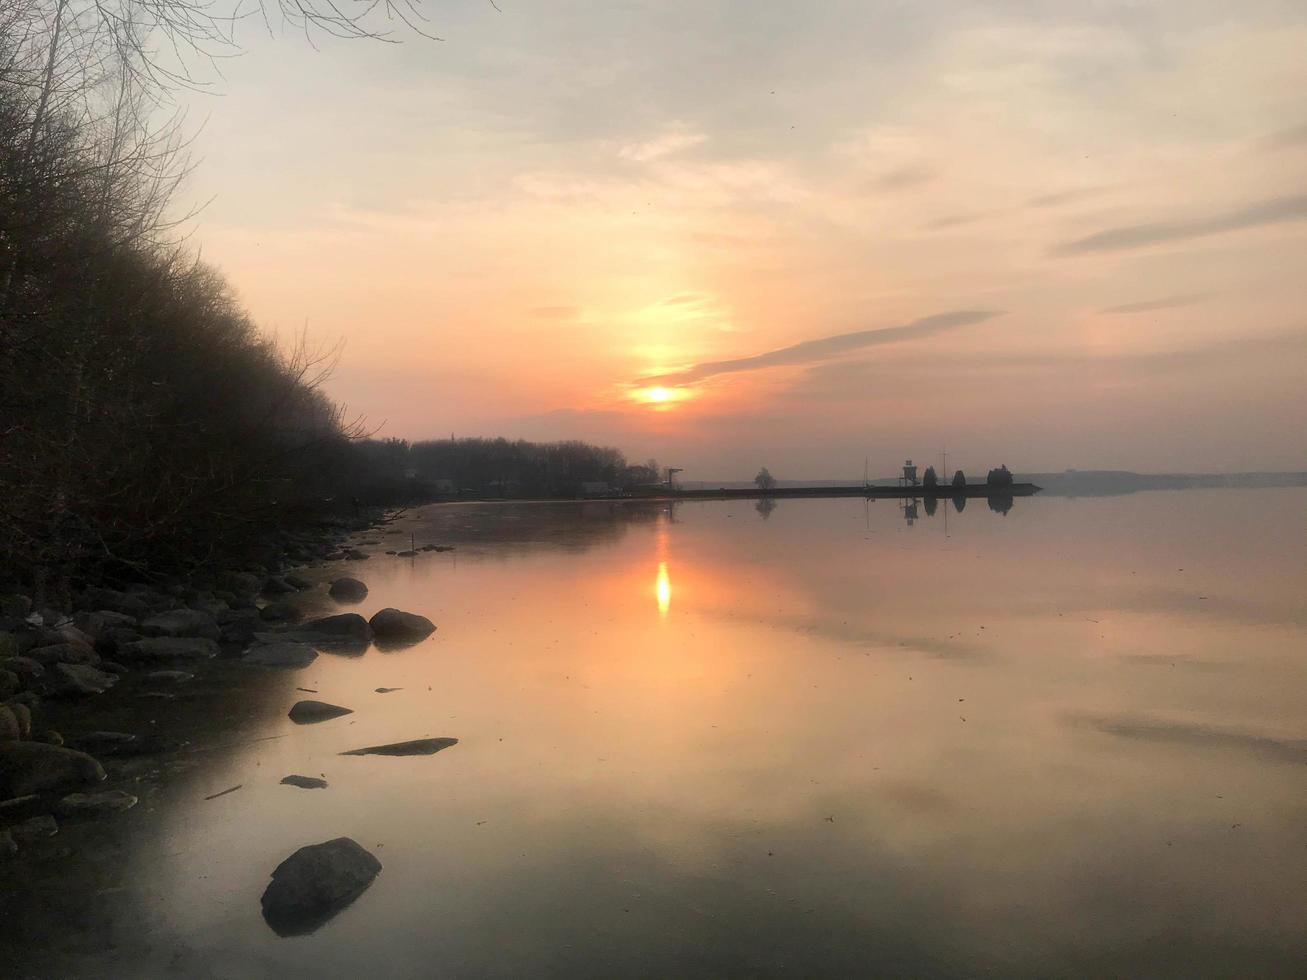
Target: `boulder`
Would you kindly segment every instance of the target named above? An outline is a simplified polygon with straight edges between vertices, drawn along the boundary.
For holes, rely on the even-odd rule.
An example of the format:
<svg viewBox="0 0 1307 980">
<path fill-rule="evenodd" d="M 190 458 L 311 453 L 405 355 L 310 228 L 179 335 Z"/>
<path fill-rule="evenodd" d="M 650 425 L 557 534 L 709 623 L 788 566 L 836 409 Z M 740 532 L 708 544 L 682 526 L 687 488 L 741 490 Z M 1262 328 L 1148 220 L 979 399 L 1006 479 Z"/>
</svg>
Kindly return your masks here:
<svg viewBox="0 0 1307 980">
<path fill-rule="evenodd" d="M 260 901 L 265 920 L 274 931 L 283 936 L 305 934 L 315 930 L 348 905 L 371 885 L 382 867 L 379 861 L 354 840 L 344 837 L 322 843 L 302 847 L 277 866 Z"/>
<path fill-rule="evenodd" d="M 150 637 L 126 644 L 122 649 L 122 654 L 129 659 L 142 662 L 165 662 L 202 660 L 216 657 L 220 651 L 218 645 L 213 639 L 197 637 Z"/>
<path fill-rule="evenodd" d="M 262 591 L 265 596 L 269 596 L 287 594 L 296 591 L 294 587 L 278 576 L 271 576 L 264 582 Z"/>
<path fill-rule="evenodd" d="M 285 600 L 279 600 L 268 603 L 259 612 L 260 619 L 266 622 L 283 623 L 289 623 L 298 622 L 302 617 L 302 611 L 292 602 Z"/>
<path fill-rule="evenodd" d="M 121 812 L 136 806 L 138 797 L 121 790 L 108 790 L 96 793 L 74 793 L 66 796 L 58 803 L 58 812 L 65 816 L 96 815 L 113 812 Z"/>
<path fill-rule="evenodd" d="M 333 719 L 348 714 L 353 713 L 352 709 L 315 700 L 301 700 L 292 706 L 288 714 L 289 718 L 297 724 L 309 724 Z"/>
<path fill-rule="evenodd" d="M 366 642 L 372 640 L 372 631 L 367 620 L 355 613 L 342 613 L 313 620 L 303 624 L 300 630 L 331 637 Z"/>
<path fill-rule="evenodd" d="M 255 645 L 248 650 L 242 658 L 243 662 L 262 666 L 284 668 L 301 668 L 309 665 L 317 658 L 318 654 L 314 647 L 306 643 L 289 641 L 282 641 Z"/>
<path fill-rule="evenodd" d="M 58 831 L 58 825 L 54 817 L 48 814 L 44 814 L 29 818 L 9 828 L 15 840 L 22 844 L 28 844 L 40 839 L 55 836 Z"/>
<path fill-rule="evenodd" d="M 428 738 L 368 747 L 339 753 L 346 756 L 376 755 L 393 756 L 430 755 L 459 743 L 457 738 Z"/>
<path fill-rule="evenodd" d="M 83 608 L 99 610 L 108 610 L 139 619 L 149 614 L 149 604 L 139 595 L 107 589 L 91 589 L 81 597 Z"/>
<path fill-rule="evenodd" d="M 28 657 L 47 668 L 61 663 L 95 665 L 99 663 L 101 658 L 91 647 L 76 643 L 67 642 L 37 647 L 29 651 Z"/>
<path fill-rule="evenodd" d="M 199 637 L 214 640 L 219 639 L 220 633 L 218 625 L 210 613 L 199 609 L 182 608 L 160 613 L 144 619 L 141 624 L 142 631 L 150 636 L 175 637 Z"/>
<path fill-rule="evenodd" d="M 28 681 L 38 679 L 43 675 L 45 668 L 40 662 L 29 657 L 23 656 L 13 656 L 0 662 L 4 666 L 0 668 L 10 671 L 17 675 L 19 679 Z"/>
<path fill-rule="evenodd" d="M 369 624 L 375 637 L 380 641 L 395 643 L 417 642 L 429 636 L 437 627 L 426 617 L 392 608 L 385 608 L 374 614 Z"/>
<path fill-rule="evenodd" d="M 297 573 L 291 572 L 282 577 L 284 581 L 293 588 L 300 591 L 311 589 L 314 583 L 306 577 Z"/>
<path fill-rule="evenodd" d="M 70 622 L 66 622 L 56 627 L 42 631 L 42 636 L 45 641 L 42 645 L 51 644 L 70 644 L 79 645 L 89 649 L 94 649 L 96 639 Z"/>
<path fill-rule="evenodd" d="M 18 846 L 12 835 L 11 831 L 7 829 L 0 829 L 0 854 L 11 855 L 18 853 Z"/>
<path fill-rule="evenodd" d="M 101 671 L 91 665 L 59 663 L 53 667 L 53 677 L 58 683 L 57 693 L 80 695 L 102 694 L 117 682 L 118 676 Z"/>
<path fill-rule="evenodd" d="M 18 701 L 13 701 L 4 706 L 14 715 L 19 731 L 19 738 L 29 738 L 32 730 L 32 716 L 30 707 L 26 704 Z"/>
<path fill-rule="evenodd" d="M 325 779 L 314 777 L 308 777 L 300 775 L 288 775 L 279 782 L 283 785 L 289 785 L 304 789 L 323 788 L 327 788 L 328 784 Z"/>
<path fill-rule="evenodd" d="M 40 742 L 23 741 L 0 744 L 0 799 L 91 785 L 105 780 L 105 772 L 99 762 L 82 752 Z"/>
<path fill-rule="evenodd" d="M 261 580 L 258 575 L 248 572 L 229 572 L 219 578 L 219 585 L 226 591 L 238 596 L 251 596 L 259 592 L 261 587 Z"/>
<path fill-rule="evenodd" d="M 7 697 L 17 692 L 20 687 L 20 678 L 16 673 L 8 669 L 0 668 L 0 697 Z"/>
<path fill-rule="evenodd" d="M 355 578 L 343 577 L 333 581 L 329 588 L 329 594 L 336 600 L 346 602 L 360 602 L 368 596 L 368 587 L 361 581 Z"/>
<path fill-rule="evenodd" d="M 0 616 L 17 620 L 22 620 L 32 613 L 32 601 L 30 597 L 19 594 L 7 594 L 0 597 Z"/>
<path fill-rule="evenodd" d="M 97 641 L 106 638 L 108 633 L 112 629 L 135 629 L 139 623 L 135 617 L 109 610 L 98 610 L 78 613 L 74 621 L 77 628 Z"/>
<path fill-rule="evenodd" d="M 0 705 L 0 742 L 18 741 L 23 737 L 19 721 L 11 707 L 4 705 Z"/>
</svg>

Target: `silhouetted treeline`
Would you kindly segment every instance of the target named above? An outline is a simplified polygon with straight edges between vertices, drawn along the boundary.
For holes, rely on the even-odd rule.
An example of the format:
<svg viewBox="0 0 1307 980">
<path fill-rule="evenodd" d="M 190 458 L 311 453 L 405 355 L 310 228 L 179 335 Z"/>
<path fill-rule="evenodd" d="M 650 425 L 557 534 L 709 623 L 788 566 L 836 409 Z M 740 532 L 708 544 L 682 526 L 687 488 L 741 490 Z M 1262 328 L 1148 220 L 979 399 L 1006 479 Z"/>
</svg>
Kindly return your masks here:
<svg viewBox="0 0 1307 980">
<path fill-rule="evenodd" d="M 186 167 L 173 134 L 148 129 L 151 106 L 111 60 L 93 65 L 101 74 L 88 79 L 86 65 L 47 38 L 0 33 L 0 537 L 4 555 L 0 577 L 35 588 L 38 600 L 56 602 L 73 581 L 189 567 L 240 553 L 259 535 L 331 497 L 332 472 L 349 444 L 339 409 L 318 390 L 326 365 L 302 348 L 286 354 L 256 331 L 219 274 L 168 241 L 167 200 Z"/>
<path fill-rule="evenodd" d="M 459 496 L 522 498 L 582 495 L 655 484 L 661 477 L 655 460 L 630 465 L 620 450 L 573 441 L 538 443 L 500 438 L 465 438 L 412 442 L 398 439 L 360 441 L 354 446 L 350 484 L 354 494 L 369 503 L 413 502 Z"/>
</svg>

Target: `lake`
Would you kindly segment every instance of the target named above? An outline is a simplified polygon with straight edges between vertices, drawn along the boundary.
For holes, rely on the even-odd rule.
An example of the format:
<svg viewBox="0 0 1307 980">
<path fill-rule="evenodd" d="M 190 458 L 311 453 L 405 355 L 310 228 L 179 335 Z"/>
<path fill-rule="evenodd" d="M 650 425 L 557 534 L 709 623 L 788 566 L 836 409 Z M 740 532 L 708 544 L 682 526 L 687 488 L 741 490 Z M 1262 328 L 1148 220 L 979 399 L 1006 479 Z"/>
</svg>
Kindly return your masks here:
<svg viewBox="0 0 1307 980">
<path fill-rule="evenodd" d="M 354 607 L 308 599 L 310 612 L 401 608 L 430 616 L 438 633 L 407 650 L 321 657 L 304 671 L 274 672 L 218 663 L 186 700 L 146 709 L 159 730 L 187 732 L 189 752 L 139 773 L 141 805 L 117 818 L 66 828 L 32 880 L 8 888 L 4 921 L 21 975 L 493 977 L 1304 975 L 1307 971 L 1307 546 L 1303 490 L 1209 490 L 1081 499 L 1035 496 L 1000 514 L 978 499 L 908 514 L 896 501 L 824 500 L 441 505 L 421 509 L 370 535 L 372 558 L 311 571 L 323 582 L 343 573 L 363 578 L 372 592 Z M 262 920 L 258 899 L 273 868 L 299 845 L 352 836 L 385 866 L 371 889 L 312 935 L 281 939 Z M 460 744 L 427 758 L 340 757 L 348 748 L 429 736 L 456 736 Z M 353 714 L 317 725 L 291 725 L 285 711 L 306 696 L 353 708 Z M 412 543 L 457 546 L 411 559 L 383 555 Z M 323 791 L 278 785 L 290 772 L 327 778 Z"/>
</svg>

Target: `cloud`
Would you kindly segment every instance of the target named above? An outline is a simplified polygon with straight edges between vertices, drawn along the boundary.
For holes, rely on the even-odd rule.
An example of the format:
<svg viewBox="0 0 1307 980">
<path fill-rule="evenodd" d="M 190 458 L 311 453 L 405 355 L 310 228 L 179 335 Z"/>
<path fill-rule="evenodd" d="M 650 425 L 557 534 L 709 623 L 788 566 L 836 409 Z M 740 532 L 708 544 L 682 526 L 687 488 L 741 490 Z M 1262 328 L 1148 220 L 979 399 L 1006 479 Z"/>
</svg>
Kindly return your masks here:
<svg viewBox="0 0 1307 980">
<path fill-rule="evenodd" d="M 624 146 L 618 152 L 619 158 L 636 163 L 646 163 L 674 155 L 703 143 L 708 137 L 703 133 L 671 132 L 650 140 Z"/>
<path fill-rule="evenodd" d="M 1036 208 L 1051 208 L 1081 200 L 1102 193 L 1105 188 L 1093 187 L 1046 194 L 1031 198 L 1026 202 L 1028 206 Z"/>
<path fill-rule="evenodd" d="M 798 365 L 827 359 L 846 352 L 884 344 L 911 340 L 986 321 L 1001 314 L 996 311 L 963 310 L 929 316 L 901 326 L 851 332 L 812 340 L 756 355 L 697 364 L 679 372 L 641 379 L 640 384 L 689 384 L 722 374 L 753 371 L 780 366 Z"/>
<path fill-rule="evenodd" d="M 920 185 L 934 180 L 937 175 L 933 169 L 923 165 L 907 165 L 889 171 L 879 176 L 875 182 L 877 186 L 887 189 L 896 189 Z"/>
<path fill-rule="evenodd" d="M 1263 200 L 1231 212 L 1182 222 L 1160 222 L 1112 228 L 1056 246 L 1053 251 L 1057 254 L 1070 255 L 1124 250 L 1192 239 L 1286 222 L 1307 220 L 1307 194 Z"/>
<path fill-rule="evenodd" d="M 1130 314 L 1160 310 L 1192 305 L 1208 298 L 1214 294 L 1202 293 L 1182 294 L 1155 299 L 1107 307 L 1099 310 L 1099 314 Z"/>
</svg>

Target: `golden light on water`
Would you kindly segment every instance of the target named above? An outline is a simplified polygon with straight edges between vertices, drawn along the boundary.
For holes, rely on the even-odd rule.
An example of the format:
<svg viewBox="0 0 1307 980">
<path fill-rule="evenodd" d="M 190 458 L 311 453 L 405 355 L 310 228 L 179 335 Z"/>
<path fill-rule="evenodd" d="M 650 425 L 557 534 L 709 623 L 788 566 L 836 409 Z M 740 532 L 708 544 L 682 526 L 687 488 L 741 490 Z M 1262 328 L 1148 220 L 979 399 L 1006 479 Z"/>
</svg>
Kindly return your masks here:
<svg viewBox="0 0 1307 980">
<path fill-rule="evenodd" d="M 670 579 L 666 562 L 660 562 L 655 585 L 655 593 L 659 610 L 661 616 L 666 617 L 670 608 L 671 594 L 671 588 Z"/>
</svg>

